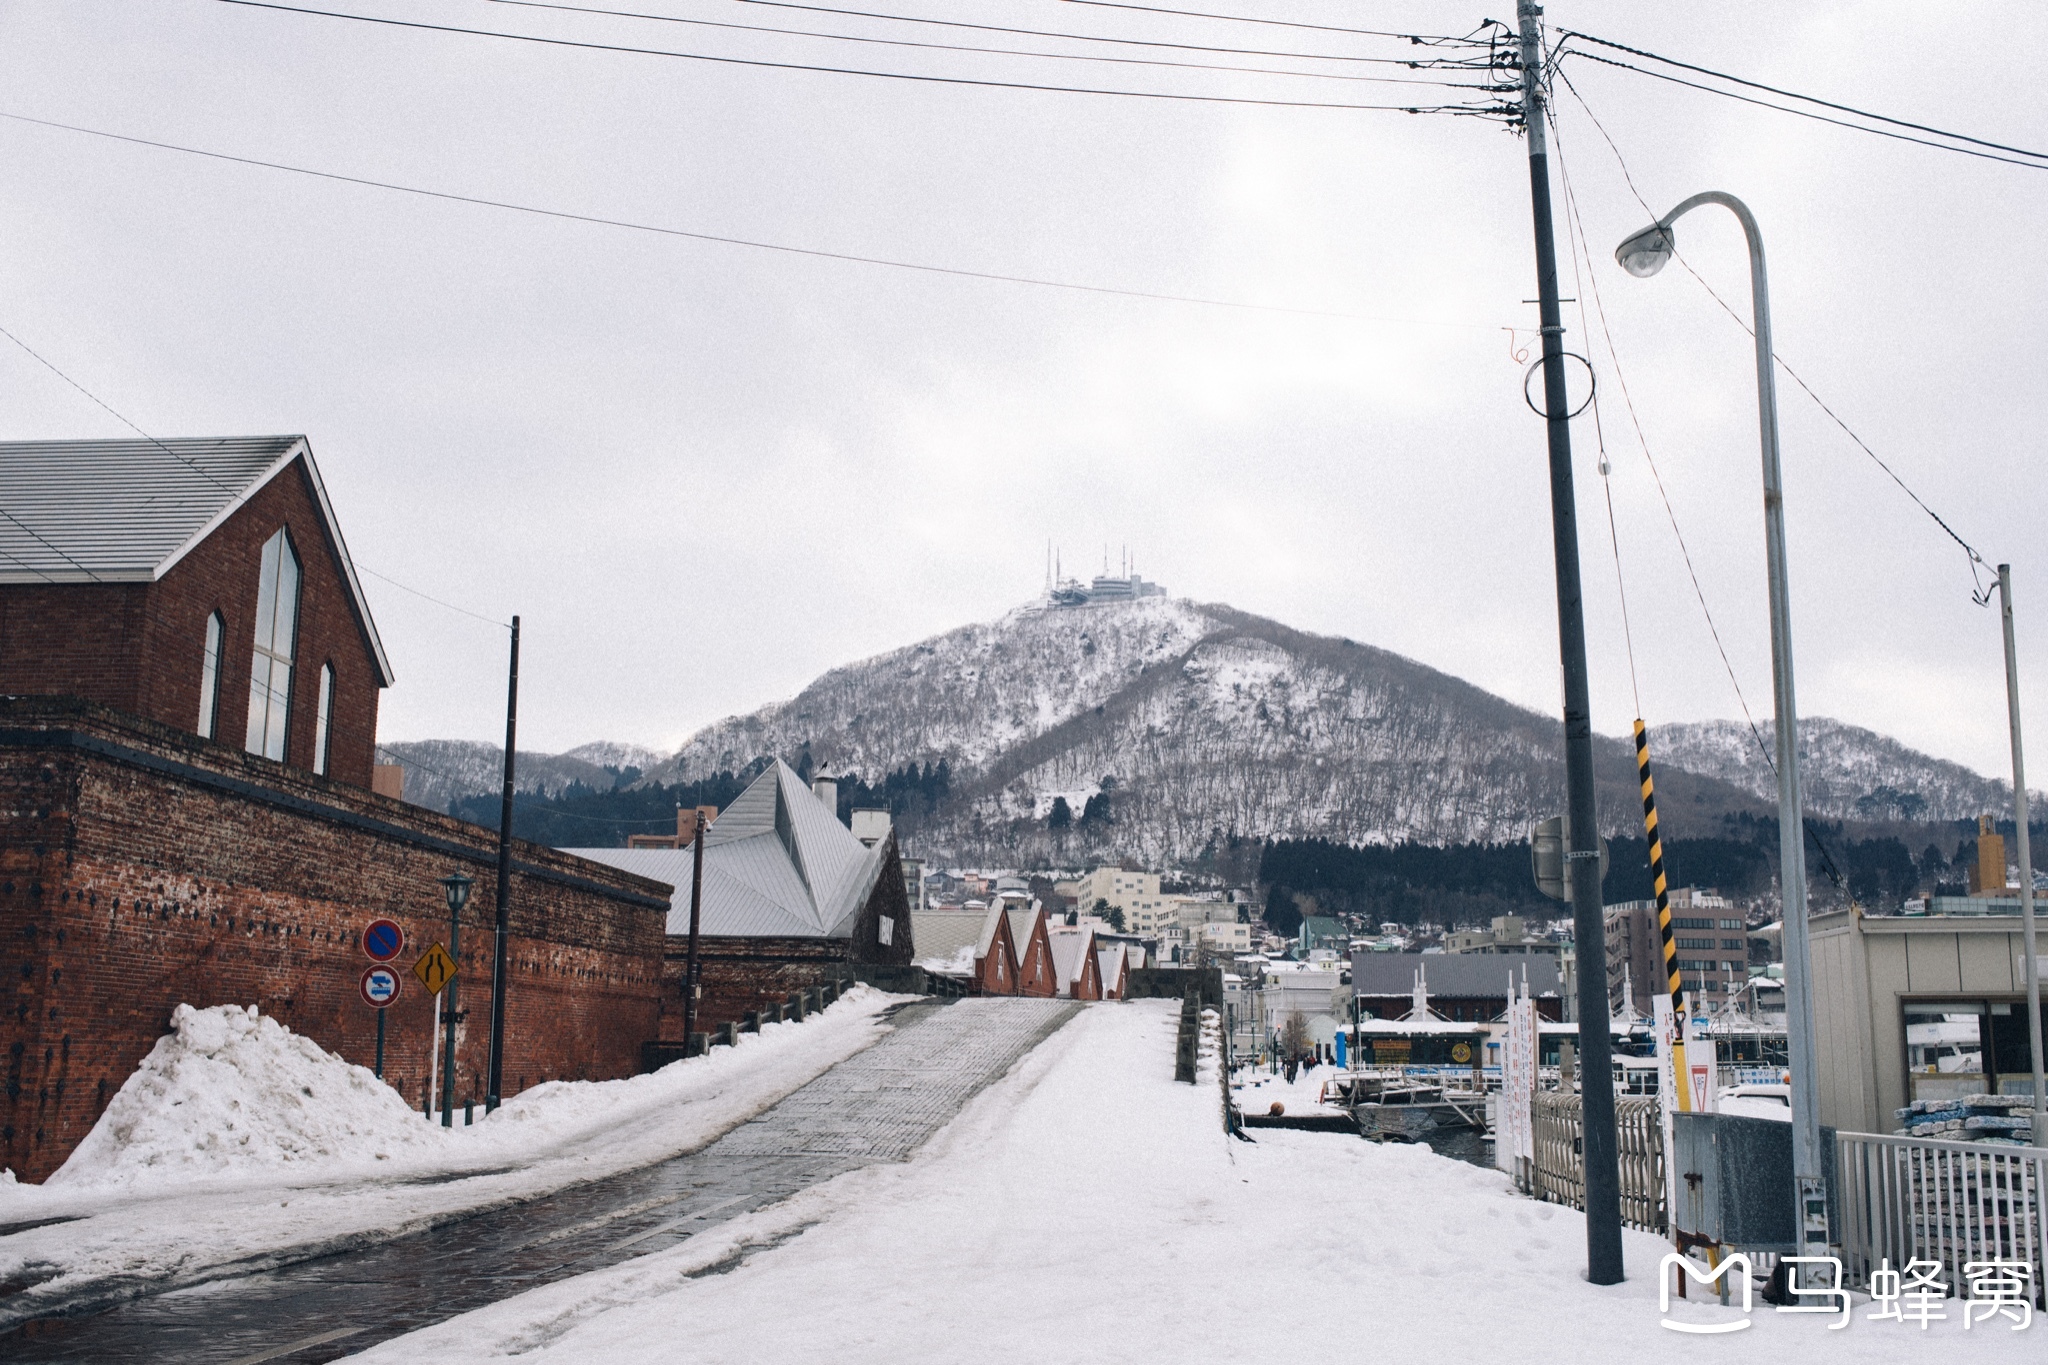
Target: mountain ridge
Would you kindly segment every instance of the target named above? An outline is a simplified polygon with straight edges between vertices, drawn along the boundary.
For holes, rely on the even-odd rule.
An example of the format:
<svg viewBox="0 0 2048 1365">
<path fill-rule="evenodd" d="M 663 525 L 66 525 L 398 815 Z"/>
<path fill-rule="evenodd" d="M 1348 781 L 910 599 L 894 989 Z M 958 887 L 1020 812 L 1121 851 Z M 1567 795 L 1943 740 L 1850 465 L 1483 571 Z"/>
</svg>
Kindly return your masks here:
<svg viewBox="0 0 2048 1365">
<path fill-rule="evenodd" d="M 901 816 L 921 851 L 939 858 L 1045 863 L 1131 856 L 1157 864 L 1190 862 L 1230 840 L 1321 837 L 1348 843 L 1514 842 L 1563 804 L 1561 723 L 1430 666 L 1363 642 L 1313 634 L 1221 604 L 1154 598 L 1074 607 L 1029 606 L 828 670 L 794 696 L 702 727 L 671 755 L 601 741 L 558 756 L 521 755 L 521 790 L 687 783 L 746 770 L 765 754 L 877 785 L 887 773 L 945 762 L 952 777 L 947 797 Z M 1952 819 L 2000 809 L 2005 785 L 1862 728 L 1816 716 L 1801 723 L 1809 815 L 1829 820 Z M 1660 809 L 1668 828 L 1694 836 L 1719 832 L 1728 818 L 1771 814 L 1776 782 L 1746 725 L 1718 720 L 1652 727 Z M 1595 736 L 1596 779 L 1603 832 L 1641 834 L 1632 741 Z M 1075 817 L 1105 791 L 1110 818 L 1053 830 L 1046 817 L 1061 796 Z M 460 768 L 476 773 L 494 746 L 466 746 Z M 435 761 L 421 746 L 388 745 L 389 752 Z"/>
</svg>

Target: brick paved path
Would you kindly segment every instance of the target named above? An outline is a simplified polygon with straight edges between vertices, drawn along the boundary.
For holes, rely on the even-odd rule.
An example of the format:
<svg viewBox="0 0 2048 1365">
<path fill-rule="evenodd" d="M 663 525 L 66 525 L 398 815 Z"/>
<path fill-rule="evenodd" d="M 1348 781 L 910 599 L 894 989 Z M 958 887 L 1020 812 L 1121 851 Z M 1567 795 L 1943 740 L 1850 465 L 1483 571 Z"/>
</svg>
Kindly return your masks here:
<svg viewBox="0 0 2048 1365">
<path fill-rule="evenodd" d="M 971 1098 L 1066 1021 L 1077 1006 L 1054 1000 L 970 999 L 912 1004 L 895 1012 L 892 1033 L 696 1153 L 366 1249 L 135 1301 L 88 1318 L 43 1320 L 0 1338 L 0 1359 L 27 1362 L 141 1360 L 242 1365 L 315 1365 L 540 1285 L 660 1250 L 720 1222 L 780 1201 L 803 1188 L 864 1165 L 905 1159 Z"/>
</svg>

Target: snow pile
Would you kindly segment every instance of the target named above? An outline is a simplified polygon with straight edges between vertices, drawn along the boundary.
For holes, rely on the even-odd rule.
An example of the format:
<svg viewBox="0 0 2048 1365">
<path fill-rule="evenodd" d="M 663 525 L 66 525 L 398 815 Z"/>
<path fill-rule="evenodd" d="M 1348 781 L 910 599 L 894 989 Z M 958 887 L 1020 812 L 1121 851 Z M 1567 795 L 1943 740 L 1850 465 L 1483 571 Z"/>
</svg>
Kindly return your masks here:
<svg viewBox="0 0 2048 1365">
<path fill-rule="evenodd" d="M 871 1044 L 890 1027 L 882 1016 L 904 998 L 861 985 L 807 1020 L 771 1024 L 705 1056 L 678 1061 L 652 1074 L 605 1082 L 557 1082 L 531 1088 L 472 1126 L 444 1129 L 425 1120 L 375 1078 L 247 1008 L 179 1009 L 173 1034 L 160 1041 L 65 1167 L 40 1186 L 0 1177 L 0 1224 L 39 1224 L 0 1239 L 0 1280 L 33 1286 L 0 1299 L 0 1330 L 77 1302 L 205 1281 L 215 1275 L 379 1242 L 469 1212 L 502 1206 L 647 1165 L 702 1146 Z"/>
<path fill-rule="evenodd" d="M 258 1168 L 365 1159 L 389 1160 L 393 1152 L 445 1148 L 452 1135 L 423 1122 L 390 1086 L 251 1008 L 228 1005 L 202 1009 L 181 1003 L 172 1016 L 172 1032 L 161 1039 L 113 1099 L 95 1127 L 48 1183 L 52 1185 L 101 1186 L 188 1179 Z"/>
</svg>

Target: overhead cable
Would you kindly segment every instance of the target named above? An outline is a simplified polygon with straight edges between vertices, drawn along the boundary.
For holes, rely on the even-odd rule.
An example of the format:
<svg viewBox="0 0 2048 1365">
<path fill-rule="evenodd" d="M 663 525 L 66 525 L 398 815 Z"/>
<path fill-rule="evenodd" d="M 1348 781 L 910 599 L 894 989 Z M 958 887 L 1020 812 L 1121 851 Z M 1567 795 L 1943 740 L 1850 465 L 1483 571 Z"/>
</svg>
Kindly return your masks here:
<svg viewBox="0 0 2048 1365">
<path fill-rule="evenodd" d="M 1370 104 L 1057 85 L 929 73 L 914 73 L 781 61 L 589 41 L 376 16 L 285 4 L 272 0 L 216 0 L 226 5 L 311 17 L 328 18 L 402 30 L 488 38 L 565 49 L 676 59 L 721 65 L 839 75 L 930 84 L 1206 104 L 1408 113 L 1443 113 L 1488 117 L 1497 111 L 1493 105 L 1419 105 Z"/>
<path fill-rule="evenodd" d="M 697 26 L 756 33 L 923 50 L 1046 60 L 1087 62 L 1159 68 L 1387 84 L 1420 85 L 1442 88 L 1484 89 L 1488 86 L 1414 76 L 1385 76 L 1182 61 L 1156 57 L 1115 56 L 1097 53 L 1046 52 L 775 27 L 637 11 L 555 3 L 551 0 L 489 0 L 493 3 L 521 8 Z"/>
<path fill-rule="evenodd" d="M 1973 580 L 1973 599 L 1980 605 L 1988 604 L 1990 592 L 1978 570 L 1988 567 L 1988 561 L 1913 489 L 1875 450 L 1836 413 L 1781 355 L 1773 350 L 1771 359 L 1880 470 L 1967 555 Z M 1612 152 L 1632 196 L 1653 220 L 1658 216 L 1636 186 L 1620 148 L 1562 70 L 1557 74 Z M 1744 332 L 1754 338 L 1753 326 L 1674 248 L 1673 255 L 1680 265 Z"/>
<path fill-rule="evenodd" d="M 881 11 L 802 3 L 791 0 L 734 0 L 739 3 L 789 11 L 847 17 L 893 23 L 1118 46 L 1220 54 L 1415 67 L 1437 67 L 1445 60 L 1310 52 L 1217 45 L 1030 28 L 900 14 Z M 532 0 L 491 0 L 503 4 L 530 4 Z"/>
<path fill-rule="evenodd" d="M 208 159 L 437 200 L 522 213 L 553 219 L 785 254 L 940 275 L 1098 295 L 1256 312 L 1360 322 L 1381 322 L 1487 330 L 1481 324 L 1443 320 L 1412 319 L 1283 306 L 1125 288 L 954 267 L 729 236 L 404 184 L 223 152 L 29 116 L 0 110 L 1 119 Z"/>
<path fill-rule="evenodd" d="M 2048 161 L 2048 152 L 2040 152 L 1978 138 L 1850 106 L 1754 81 L 1573 30 L 1561 30 L 1560 37 L 1566 40 L 1575 38 L 1675 67 L 1765 92 L 1952 140 Z"/>
</svg>

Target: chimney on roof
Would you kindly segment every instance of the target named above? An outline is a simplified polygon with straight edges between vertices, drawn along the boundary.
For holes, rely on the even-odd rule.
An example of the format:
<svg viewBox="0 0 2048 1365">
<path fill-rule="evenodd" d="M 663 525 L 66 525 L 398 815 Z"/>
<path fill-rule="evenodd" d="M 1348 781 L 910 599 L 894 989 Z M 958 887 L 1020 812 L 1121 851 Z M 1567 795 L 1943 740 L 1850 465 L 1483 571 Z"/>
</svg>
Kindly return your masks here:
<svg viewBox="0 0 2048 1365">
<path fill-rule="evenodd" d="M 824 804 L 835 820 L 838 818 L 837 807 L 837 781 L 828 777 L 819 777 L 811 783 L 813 794 Z"/>
<path fill-rule="evenodd" d="M 888 836 L 892 822 L 889 810 L 876 808 L 856 808 L 851 813 L 851 828 L 854 835 L 864 846 L 871 847 Z"/>
</svg>

